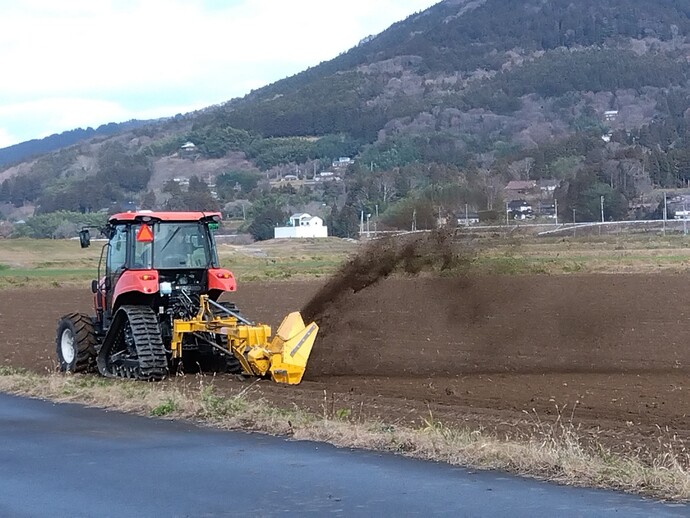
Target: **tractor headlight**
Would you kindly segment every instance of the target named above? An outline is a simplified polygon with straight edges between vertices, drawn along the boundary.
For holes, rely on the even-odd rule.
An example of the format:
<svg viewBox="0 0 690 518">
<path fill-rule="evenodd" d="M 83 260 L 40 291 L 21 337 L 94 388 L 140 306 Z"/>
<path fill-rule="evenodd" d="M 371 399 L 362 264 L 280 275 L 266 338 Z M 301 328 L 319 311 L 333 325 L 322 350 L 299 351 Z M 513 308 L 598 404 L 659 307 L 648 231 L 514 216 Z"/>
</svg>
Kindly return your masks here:
<svg viewBox="0 0 690 518">
<path fill-rule="evenodd" d="M 159 290 L 161 295 L 168 295 L 172 294 L 173 289 L 172 287 L 172 283 L 170 282 L 161 282 L 159 286 Z"/>
</svg>

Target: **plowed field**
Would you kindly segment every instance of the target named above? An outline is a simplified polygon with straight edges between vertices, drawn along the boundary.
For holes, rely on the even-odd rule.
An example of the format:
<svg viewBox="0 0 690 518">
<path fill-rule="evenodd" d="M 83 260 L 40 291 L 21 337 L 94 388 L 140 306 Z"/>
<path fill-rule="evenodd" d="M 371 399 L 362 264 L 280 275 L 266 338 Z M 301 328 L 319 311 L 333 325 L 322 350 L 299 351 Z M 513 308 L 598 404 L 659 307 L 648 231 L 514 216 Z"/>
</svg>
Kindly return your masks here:
<svg viewBox="0 0 690 518">
<path fill-rule="evenodd" d="M 388 279 L 356 293 L 350 293 L 321 314 L 322 329 L 304 383 L 294 388 L 263 382 L 253 385 L 252 392 L 280 405 L 306 407 L 320 413 L 334 414 L 345 408 L 351 419 L 379 418 L 387 422 L 422 423 L 424 419 L 483 428 L 502 434 L 520 433 L 532 422 L 554 423 L 557 415 L 580 426 L 584 435 L 592 434 L 618 450 L 659 450 L 673 434 L 680 441 L 690 440 L 690 277 L 663 274 L 651 276 L 625 275 L 509 276 L 450 279 L 434 278 Z M 40 371 L 54 370 L 54 328 L 59 315 L 72 311 L 90 312 L 90 291 L 56 289 L 44 291 L 5 291 L 0 294 L 0 363 Z M 305 304 L 321 285 L 319 281 L 243 284 L 234 298 L 246 316 L 276 325 L 284 314 Z M 237 388 L 242 382 L 227 376 L 215 380 L 217 386 Z M 191 378 L 171 382 L 196 383 Z"/>
</svg>

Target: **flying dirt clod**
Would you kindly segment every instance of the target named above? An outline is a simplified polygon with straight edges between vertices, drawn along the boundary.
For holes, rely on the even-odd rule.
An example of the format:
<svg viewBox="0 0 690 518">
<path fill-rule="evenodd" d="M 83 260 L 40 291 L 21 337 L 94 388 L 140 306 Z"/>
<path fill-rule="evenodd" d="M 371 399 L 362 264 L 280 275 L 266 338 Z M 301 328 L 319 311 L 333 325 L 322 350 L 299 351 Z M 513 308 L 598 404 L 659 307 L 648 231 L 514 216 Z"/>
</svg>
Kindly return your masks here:
<svg viewBox="0 0 690 518">
<path fill-rule="evenodd" d="M 415 275 L 421 272 L 436 269 L 443 271 L 452 269 L 457 270 L 469 264 L 468 254 L 461 254 L 451 232 L 440 229 L 428 234 L 386 238 L 370 242 L 366 247 L 342 266 L 302 309 L 301 313 L 306 320 L 320 322 L 331 307 L 349 293 L 356 293 L 377 283 L 397 271 Z"/>
</svg>

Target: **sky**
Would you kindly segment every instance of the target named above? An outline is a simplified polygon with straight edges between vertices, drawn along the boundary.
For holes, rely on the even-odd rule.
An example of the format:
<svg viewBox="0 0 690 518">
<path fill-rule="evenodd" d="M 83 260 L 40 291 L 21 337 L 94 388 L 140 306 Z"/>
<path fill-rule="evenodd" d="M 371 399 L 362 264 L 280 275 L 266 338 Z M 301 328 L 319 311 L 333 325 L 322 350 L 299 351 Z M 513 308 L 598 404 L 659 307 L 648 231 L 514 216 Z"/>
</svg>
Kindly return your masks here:
<svg viewBox="0 0 690 518">
<path fill-rule="evenodd" d="M 0 148 L 80 127 L 96 127 L 105 123 L 170 116 L 221 103 L 330 59 L 351 48 L 366 36 L 379 33 L 394 23 L 436 4 L 435 0 L 195 0 L 0 0 Z"/>
</svg>

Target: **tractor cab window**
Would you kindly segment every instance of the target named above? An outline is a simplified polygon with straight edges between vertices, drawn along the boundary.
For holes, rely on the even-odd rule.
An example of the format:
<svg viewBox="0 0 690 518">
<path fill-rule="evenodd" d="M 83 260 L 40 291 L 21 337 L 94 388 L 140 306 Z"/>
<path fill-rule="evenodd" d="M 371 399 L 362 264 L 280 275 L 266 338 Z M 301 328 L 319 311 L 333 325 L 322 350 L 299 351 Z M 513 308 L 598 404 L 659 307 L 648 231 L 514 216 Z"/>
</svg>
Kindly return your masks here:
<svg viewBox="0 0 690 518">
<path fill-rule="evenodd" d="M 159 223 L 154 226 L 153 255 L 153 268 L 172 268 L 176 269 L 185 268 L 205 268 L 215 264 L 216 260 L 212 250 L 206 225 L 195 223 Z"/>
<path fill-rule="evenodd" d="M 142 232 L 142 225 L 137 225 L 133 227 L 134 243 L 134 253 L 132 265 L 133 269 L 152 269 L 153 247 L 153 241 L 148 237 L 153 235 L 150 227 Z"/>
<path fill-rule="evenodd" d="M 123 225 L 117 225 L 114 229 L 114 231 L 109 243 L 107 259 L 107 263 L 109 271 L 115 271 L 124 267 L 126 263 L 127 253 L 127 228 Z"/>
</svg>

